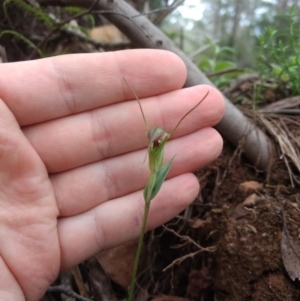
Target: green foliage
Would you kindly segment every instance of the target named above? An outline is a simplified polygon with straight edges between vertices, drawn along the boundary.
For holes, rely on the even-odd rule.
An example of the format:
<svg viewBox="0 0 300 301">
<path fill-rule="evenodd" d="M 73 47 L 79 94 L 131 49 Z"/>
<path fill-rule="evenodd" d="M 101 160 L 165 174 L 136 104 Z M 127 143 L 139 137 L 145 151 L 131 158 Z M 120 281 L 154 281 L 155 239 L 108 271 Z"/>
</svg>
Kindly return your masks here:
<svg viewBox="0 0 300 301">
<path fill-rule="evenodd" d="M 37 8 L 21 0 L 5 0 L 3 3 L 3 12 L 5 17 L 9 19 L 8 8 L 9 4 L 13 4 L 20 8 L 23 11 L 31 15 L 32 15 L 42 22 L 51 29 L 54 28 L 54 27 L 56 23 L 54 19 L 53 19 L 45 12 L 39 7 Z M 4 31 L 0 31 L 0 37 L 6 34 L 12 35 L 20 40 L 25 43 L 28 47 L 36 50 L 40 57 L 44 57 L 42 50 L 37 48 L 36 45 L 21 33 L 16 31 L 17 30 L 2 30 Z"/>
<path fill-rule="evenodd" d="M 230 57 L 234 52 L 233 48 L 224 46 L 220 46 L 210 40 L 207 41 L 210 45 L 209 52 L 208 56 L 200 60 L 198 66 L 200 70 L 207 74 L 215 85 L 220 88 L 221 87 L 229 84 L 232 79 L 246 72 L 238 69 L 236 64 L 232 60 L 225 59 Z"/>
<path fill-rule="evenodd" d="M 86 9 L 78 7 L 72 6 L 69 6 L 61 8 L 61 12 L 65 12 L 70 13 L 76 15 L 84 12 Z M 90 23 L 90 28 L 95 27 L 95 19 L 93 15 L 91 14 L 86 14 L 85 17 Z M 87 29 L 83 28 L 83 32 L 84 31 Z"/>
<path fill-rule="evenodd" d="M 43 56 L 43 55 L 42 51 L 35 46 L 31 41 L 21 34 L 15 31 L 11 30 L 4 30 L 0 31 L 0 39 L 3 35 L 8 34 L 12 35 L 14 36 L 21 40 L 30 48 L 36 49 L 38 53 L 42 58 Z"/>
<path fill-rule="evenodd" d="M 23 22 L 30 18 L 30 21 L 40 21 L 34 23 L 40 25 L 42 24 L 46 26 L 45 33 L 52 33 L 56 30 L 64 29 L 82 33 L 87 34 L 87 28 L 82 26 L 78 26 L 77 23 L 72 24 L 71 22 L 60 27 L 60 19 L 62 19 L 59 13 L 54 16 L 49 13 L 45 11 L 39 6 L 32 5 L 23 0 L 5 0 L 2 5 L 3 11 L 3 16 L 7 19 L 13 19 L 13 16 L 9 16 L 11 15 L 14 9 L 19 9 L 23 12 L 25 17 Z M 54 56 L 56 53 L 47 53 L 46 48 L 47 50 L 49 36 L 46 35 L 44 40 L 39 44 L 39 48 L 25 35 L 29 34 L 21 31 L 25 28 L 21 27 L 12 29 L 8 29 L 3 31 L 0 30 L 0 36 L 7 34 L 9 34 L 15 37 L 25 43 L 29 48 L 33 48 L 41 57 L 45 56 Z M 76 16 L 85 12 L 85 9 L 76 7 L 68 7 L 61 9 L 61 16 L 63 11 L 67 16 L 72 15 Z M 87 18 L 91 25 L 91 27 L 95 26 L 95 19 L 91 14 L 87 14 L 83 16 Z"/>
<path fill-rule="evenodd" d="M 51 28 L 52 27 L 57 23 L 46 13 L 40 8 L 36 8 L 28 4 L 24 1 L 20 0 L 5 0 L 3 3 L 3 8 L 4 14 L 6 18 L 8 17 L 7 6 L 9 3 L 13 3 L 20 7 L 23 10 L 33 15 L 44 23 Z"/>
<path fill-rule="evenodd" d="M 151 185 L 148 184 L 145 188 L 143 192 L 144 197 L 145 201 L 146 201 L 150 202 L 158 193 L 166 177 L 170 170 L 172 163 L 173 159 L 172 159 L 169 161 L 158 170 L 157 173 L 153 174 L 151 174 L 150 179 Z"/>
<path fill-rule="evenodd" d="M 291 7 L 288 15 L 282 15 L 275 17 L 283 22 L 280 27 L 275 27 L 275 25 L 270 25 L 265 32 L 258 36 L 259 46 L 259 55 L 257 63 L 257 67 L 261 76 L 265 78 L 274 78 L 280 82 L 285 88 L 289 90 L 292 95 L 300 94 L 300 82 L 299 78 L 300 70 L 300 32 L 299 28 L 300 20 L 299 16 L 296 12 L 296 7 Z"/>
</svg>

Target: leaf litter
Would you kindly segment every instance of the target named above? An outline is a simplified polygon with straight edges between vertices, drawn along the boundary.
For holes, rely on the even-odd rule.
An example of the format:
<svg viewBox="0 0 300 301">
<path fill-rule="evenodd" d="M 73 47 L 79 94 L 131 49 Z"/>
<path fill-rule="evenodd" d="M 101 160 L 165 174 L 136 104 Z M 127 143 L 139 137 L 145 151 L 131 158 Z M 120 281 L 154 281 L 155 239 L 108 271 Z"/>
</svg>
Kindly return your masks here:
<svg viewBox="0 0 300 301">
<path fill-rule="evenodd" d="M 283 229 L 281 241 L 281 251 L 283 263 L 286 270 L 290 278 L 294 281 L 297 279 L 300 280 L 300 245 L 299 245 L 294 241 L 289 232 L 286 223 L 285 217 L 283 212 L 281 210 Z"/>
</svg>

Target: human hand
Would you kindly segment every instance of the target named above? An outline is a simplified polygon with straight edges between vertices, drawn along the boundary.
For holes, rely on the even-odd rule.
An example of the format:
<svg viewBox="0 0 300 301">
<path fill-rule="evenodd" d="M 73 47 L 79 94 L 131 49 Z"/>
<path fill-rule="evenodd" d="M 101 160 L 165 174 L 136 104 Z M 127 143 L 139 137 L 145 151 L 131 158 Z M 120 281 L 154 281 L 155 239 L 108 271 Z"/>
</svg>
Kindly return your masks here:
<svg viewBox="0 0 300 301">
<path fill-rule="evenodd" d="M 123 75 L 139 97 L 150 127 L 161 125 L 168 133 L 183 115 L 210 89 L 209 95 L 202 104 L 185 119 L 167 144 L 165 153 L 166 161 L 176 155 L 169 176 L 156 198 L 152 201 L 147 228 L 151 229 L 171 219 L 192 202 L 198 194 L 199 186 L 197 179 L 191 172 L 204 166 L 218 157 L 222 148 L 222 140 L 219 134 L 211 127 L 219 121 L 224 111 L 224 104 L 221 94 L 211 87 L 203 86 L 181 89 L 186 77 L 186 70 L 181 60 L 172 53 L 155 50 L 131 50 L 112 53 L 69 55 L 33 61 L 0 65 L 0 246 L 0 300 L 38 300 L 57 276 L 60 270 L 67 269 L 101 251 L 122 244 L 139 236 L 144 204 L 142 192 L 149 174 L 148 167 L 144 161 L 147 143 L 142 116 L 138 104 L 122 79 Z"/>
</svg>

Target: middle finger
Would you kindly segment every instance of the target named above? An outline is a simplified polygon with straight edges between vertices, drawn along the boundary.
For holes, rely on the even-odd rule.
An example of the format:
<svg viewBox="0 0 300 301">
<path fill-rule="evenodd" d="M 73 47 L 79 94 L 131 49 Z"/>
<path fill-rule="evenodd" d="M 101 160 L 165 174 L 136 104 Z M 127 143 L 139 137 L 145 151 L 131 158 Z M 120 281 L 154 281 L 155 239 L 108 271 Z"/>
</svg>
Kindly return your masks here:
<svg viewBox="0 0 300 301">
<path fill-rule="evenodd" d="M 144 149 L 104 160 L 77 168 L 72 170 L 56 174 L 51 176 L 60 216 L 69 216 L 78 214 L 86 211 L 104 202 L 132 193 L 145 187 L 149 175 L 148 164 L 144 161 L 146 149 Z M 183 173 L 191 172 L 202 167 L 217 158 L 221 151 L 222 147 L 222 140 L 219 134 L 213 128 L 206 128 L 189 135 L 172 140 L 166 144 L 166 149 L 165 160 L 167 161 L 175 156 L 170 173 L 168 177 L 173 177 Z"/>
<path fill-rule="evenodd" d="M 135 100 L 116 104 L 82 113 L 23 128 L 25 134 L 42 159 L 50 173 L 59 172 L 75 168 L 87 164 L 143 148 L 147 143 L 143 121 L 137 102 Z M 223 103 L 222 98 L 216 90 L 206 86 L 198 86 L 171 92 L 155 98 L 148 98 L 141 101 L 149 126 L 161 126 L 169 133 L 181 117 L 203 97 L 206 92 L 210 90 L 208 97 L 197 109 L 188 116 L 174 134 L 174 138 L 190 133 L 207 126 L 211 126 L 218 122 L 223 112 Z"/>
</svg>

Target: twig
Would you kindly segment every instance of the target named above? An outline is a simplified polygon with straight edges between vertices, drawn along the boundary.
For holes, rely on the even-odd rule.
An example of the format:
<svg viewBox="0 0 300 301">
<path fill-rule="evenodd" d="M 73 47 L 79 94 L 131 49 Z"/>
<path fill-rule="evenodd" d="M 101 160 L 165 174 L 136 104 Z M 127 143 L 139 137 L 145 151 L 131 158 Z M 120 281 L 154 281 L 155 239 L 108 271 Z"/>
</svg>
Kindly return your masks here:
<svg viewBox="0 0 300 301">
<path fill-rule="evenodd" d="M 293 177 L 294 175 L 292 172 L 290 165 L 285 155 L 283 155 L 283 159 L 287 168 L 289 175 L 292 187 L 295 188 Z"/>
<path fill-rule="evenodd" d="M 51 35 L 60 30 L 63 26 L 67 24 L 71 21 L 75 19 L 79 18 L 91 12 L 95 7 L 98 4 L 99 0 L 95 0 L 94 2 L 87 10 L 69 18 L 64 21 L 60 22 L 54 29 L 50 31 L 38 45 L 34 50 L 29 57 L 31 60 L 38 50 L 36 49 L 40 49 L 43 44 L 51 37 Z"/>
<path fill-rule="evenodd" d="M 245 72 L 245 69 L 237 68 L 229 68 L 231 69 L 222 70 L 222 71 L 209 74 L 206 76 L 211 77 L 218 76 L 231 73 L 236 72 Z"/>
<path fill-rule="evenodd" d="M 150 15 L 157 12 L 163 12 L 167 11 L 168 14 L 169 12 L 174 10 L 175 9 L 185 1 L 186 0 L 180 0 L 177 4 L 175 0 L 174 3 L 170 6 L 149 11 L 150 12 L 140 13 L 136 15 L 130 17 L 133 18 L 131 19 L 142 16 Z"/>
<path fill-rule="evenodd" d="M 88 296 L 88 294 L 85 287 L 83 282 L 82 279 L 81 275 L 80 275 L 78 266 L 77 266 L 73 268 L 72 267 L 71 272 L 74 278 L 76 284 L 81 295 L 86 296 Z"/>
<path fill-rule="evenodd" d="M 160 14 L 157 18 L 153 20 L 153 23 L 157 25 L 158 24 L 160 24 L 163 20 L 164 19 L 171 13 L 186 0 L 179 0 L 176 4 L 176 0 L 174 0 L 174 1 L 171 6 L 167 7 L 166 10 L 163 11 L 162 14 Z"/>
<path fill-rule="evenodd" d="M 282 156 L 288 156 L 292 161 L 298 170 L 299 171 L 300 171 L 300 167 L 299 150 L 296 148 L 294 146 L 286 131 L 283 130 L 278 123 L 267 120 L 267 118 L 262 115 L 258 115 L 263 123 L 269 131 L 275 138 L 277 140 L 281 150 L 282 154 Z M 289 171 L 289 167 L 287 167 L 288 169 Z"/>
<path fill-rule="evenodd" d="M 186 242 L 192 243 L 192 244 L 196 246 L 199 250 L 196 251 L 183 256 L 172 261 L 173 262 L 163 269 L 163 273 L 164 272 L 176 264 L 180 264 L 180 263 L 188 258 L 194 257 L 196 255 L 201 252 L 205 252 L 203 251 L 209 252 L 213 252 L 217 249 L 216 248 L 215 246 L 205 248 L 200 245 L 194 241 L 194 240 L 187 236 L 184 236 L 179 234 L 175 231 L 163 225 L 164 229 L 165 229 L 180 238 L 186 240 Z"/>
<path fill-rule="evenodd" d="M 240 76 L 237 77 L 236 80 L 232 81 L 232 82 L 230 85 L 230 86 L 223 90 L 224 94 L 228 94 L 232 92 L 241 86 L 244 82 L 251 81 L 255 81 L 259 79 L 259 75 L 255 73 L 252 73 L 248 74 L 244 74 Z"/>
<path fill-rule="evenodd" d="M 274 110 L 270 109 L 266 110 L 264 109 L 259 110 L 260 113 L 267 114 L 281 114 L 296 115 L 300 114 L 300 109 L 272 109 Z"/>
<path fill-rule="evenodd" d="M 215 246 L 211 247 L 206 247 L 208 248 L 203 247 L 197 243 L 192 239 L 188 236 L 178 234 L 177 232 L 172 229 L 168 228 L 167 226 L 163 225 L 163 228 L 168 231 L 172 233 L 176 236 L 180 238 L 181 239 L 186 240 L 186 242 L 190 243 L 197 247 L 200 251 L 213 252 L 217 249 L 216 248 Z"/>
<path fill-rule="evenodd" d="M 266 106 L 261 109 L 260 112 L 267 112 L 276 110 L 281 109 L 290 109 L 295 108 L 300 105 L 300 95 L 295 96 L 286 98 L 285 98 L 273 103 Z"/>
<path fill-rule="evenodd" d="M 202 252 L 202 250 L 198 250 L 198 251 L 191 253 L 188 254 L 174 260 L 173 260 L 171 264 L 170 264 L 162 270 L 164 272 L 173 266 L 177 264 L 179 264 L 185 260 L 189 258 L 191 258 L 198 254 L 198 253 Z"/>
<path fill-rule="evenodd" d="M 211 44 L 207 44 L 205 45 L 204 45 L 200 47 L 194 51 L 190 54 L 188 56 L 191 60 L 197 55 L 205 51 L 211 47 Z M 215 44 L 219 43 L 219 39 L 214 39 L 216 40 L 212 40 L 212 43 Z"/>
<path fill-rule="evenodd" d="M 61 293 L 67 295 L 67 296 L 75 298 L 76 300 L 83 301 L 93 301 L 93 300 L 83 297 L 78 294 L 71 289 L 71 287 L 63 285 L 59 285 L 57 286 L 50 286 L 47 290 L 48 293 Z"/>
<path fill-rule="evenodd" d="M 0 45 L 0 63 L 4 63 L 8 62 L 8 60 L 5 47 L 4 47 Z"/>
</svg>

